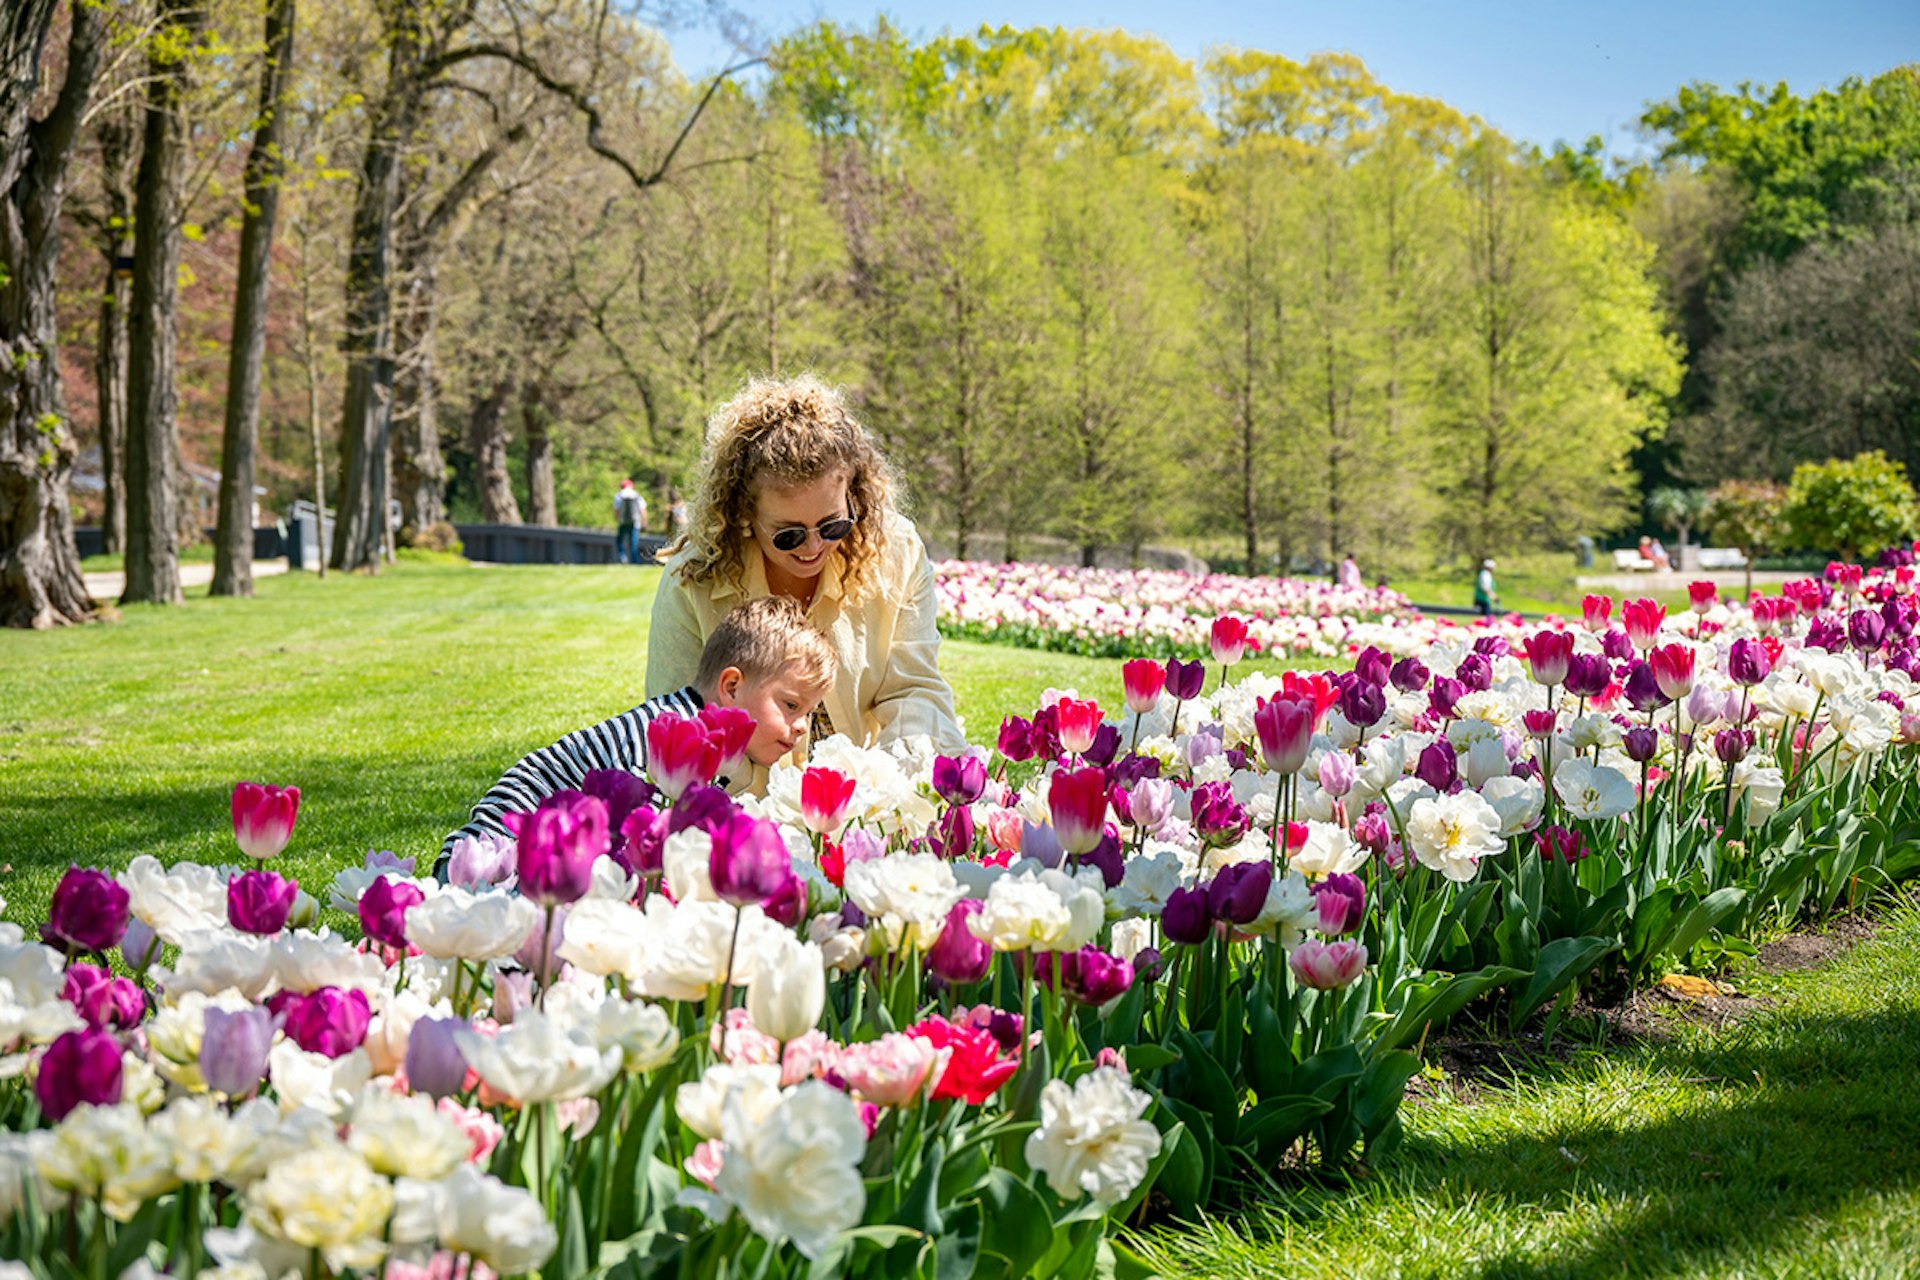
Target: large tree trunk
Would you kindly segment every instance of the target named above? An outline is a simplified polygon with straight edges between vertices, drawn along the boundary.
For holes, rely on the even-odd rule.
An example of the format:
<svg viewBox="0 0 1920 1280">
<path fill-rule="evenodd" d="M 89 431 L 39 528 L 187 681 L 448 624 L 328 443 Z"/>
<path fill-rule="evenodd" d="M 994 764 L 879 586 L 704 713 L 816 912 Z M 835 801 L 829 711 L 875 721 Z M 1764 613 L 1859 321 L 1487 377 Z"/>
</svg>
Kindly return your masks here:
<svg viewBox="0 0 1920 1280">
<path fill-rule="evenodd" d="M 398 320 L 398 348 L 402 355 L 395 377 L 394 474 L 404 524 L 418 532 L 445 519 L 446 466 L 439 436 L 436 381 L 437 291 L 431 266 L 408 278 L 408 297 Z"/>
<path fill-rule="evenodd" d="M 125 488 L 124 465 L 127 417 L 128 318 L 131 304 L 131 269 L 122 270 L 122 261 L 130 262 L 134 249 L 132 230 L 135 153 L 132 119 L 115 110 L 95 126 L 100 140 L 106 219 L 101 245 L 106 267 L 95 352 L 96 399 L 103 482 L 103 539 L 106 552 L 117 554 L 125 550 Z"/>
<path fill-rule="evenodd" d="M 180 603 L 182 596 L 178 560 L 177 498 L 179 461 L 176 422 L 174 323 L 177 291 L 181 189 L 186 123 L 182 110 L 185 50 L 195 41 L 206 17 L 195 0 L 163 0 L 149 58 L 149 82 L 135 208 L 136 249 L 130 325 L 129 404 L 127 464 L 128 520 L 124 603 Z"/>
<path fill-rule="evenodd" d="M 522 522 L 507 466 L 506 408 L 515 387 L 513 376 L 507 375 L 500 379 L 489 393 L 475 404 L 471 420 L 470 447 L 475 459 L 475 478 L 483 523 L 518 524 Z"/>
<path fill-rule="evenodd" d="M 522 415 L 527 447 L 527 465 L 531 524 L 550 527 L 558 525 L 551 432 L 552 414 L 545 401 L 541 384 L 536 380 L 527 384 L 522 400 Z"/>
<path fill-rule="evenodd" d="M 422 107 L 422 37 L 412 5 L 401 4 L 390 13 L 388 22 L 389 66 L 386 89 L 374 113 L 360 169 L 350 244 L 344 349 L 348 371 L 341 436 L 343 474 L 331 561 L 336 568 L 376 570 L 385 546 L 394 367 L 391 345 L 392 267 L 396 211 L 399 203 L 401 154 L 417 129 Z"/>
<path fill-rule="evenodd" d="M 57 0 L 11 0 L 0 23 L 0 621 L 9 626 L 39 628 L 86 620 L 96 607 L 85 591 L 73 534 L 68 486 L 76 446 L 65 418 L 56 348 L 56 290 L 57 236 L 65 172 L 101 61 L 105 9 L 85 4 L 72 7 L 65 79 L 48 116 L 35 122 L 29 114 L 40 82 L 40 62 Z"/>
<path fill-rule="evenodd" d="M 259 122 L 248 155 L 244 174 L 245 210 L 241 240 L 223 439 L 212 595 L 253 595 L 254 488 L 273 235 L 283 161 L 280 152 L 280 108 L 291 72 L 297 0 L 270 0 L 265 17 L 265 59 L 261 77 Z"/>
</svg>

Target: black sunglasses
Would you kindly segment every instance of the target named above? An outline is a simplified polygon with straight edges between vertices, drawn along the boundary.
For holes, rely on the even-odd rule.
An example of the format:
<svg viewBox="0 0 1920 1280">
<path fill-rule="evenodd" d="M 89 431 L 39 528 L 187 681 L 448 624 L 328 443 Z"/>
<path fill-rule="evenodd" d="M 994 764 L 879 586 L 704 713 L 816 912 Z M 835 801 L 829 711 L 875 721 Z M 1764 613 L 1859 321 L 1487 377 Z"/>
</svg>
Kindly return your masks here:
<svg viewBox="0 0 1920 1280">
<path fill-rule="evenodd" d="M 772 534 L 770 540 L 773 546 L 781 552 L 794 552 L 806 544 L 809 534 L 817 532 L 824 542 L 833 543 L 845 539 L 852 531 L 856 522 L 854 517 L 849 515 L 827 521 L 812 529 L 800 526 L 782 528 Z"/>
</svg>

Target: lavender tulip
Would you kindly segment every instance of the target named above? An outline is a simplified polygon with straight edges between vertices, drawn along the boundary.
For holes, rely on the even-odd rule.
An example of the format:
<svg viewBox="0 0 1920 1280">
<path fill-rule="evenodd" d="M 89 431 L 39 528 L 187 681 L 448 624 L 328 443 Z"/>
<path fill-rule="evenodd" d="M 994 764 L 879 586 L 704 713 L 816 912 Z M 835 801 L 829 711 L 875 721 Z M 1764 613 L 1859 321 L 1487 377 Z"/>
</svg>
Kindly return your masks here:
<svg viewBox="0 0 1920 1280">
<path fill-rule="evenodd" d="M 201 1075 L 210 1089 L 234 1098 L 250 1094 L 267 1074 L 269 1052 L 276 1030 L 274 1015 L 263 1006 L 234 1011 L 209 1006 L 206 1011 L 199 1060 Z"/>
<path fill-rule="evenodd" d="M 423 1017 L 414 1022 L 410 1031 L 404 1062 L 408 1082 L 414 1091 L 428 1093 L 437 1100 L 458 1093 L 464 1086 L 469 1067 L 456 1039 L 456 1031 L 467 1026 L 465 1020 L 455 1017 Z"/>
</svg>

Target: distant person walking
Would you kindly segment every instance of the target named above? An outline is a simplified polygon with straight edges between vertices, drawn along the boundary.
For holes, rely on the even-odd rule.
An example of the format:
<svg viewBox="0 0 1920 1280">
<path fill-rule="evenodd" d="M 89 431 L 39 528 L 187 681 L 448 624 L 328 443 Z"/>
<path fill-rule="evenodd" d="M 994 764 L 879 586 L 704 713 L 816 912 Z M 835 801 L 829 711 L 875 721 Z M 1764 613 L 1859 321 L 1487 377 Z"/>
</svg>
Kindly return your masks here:
<svg viewBox="0 0 1920 1280">
<path fill-rule="evenodd" d="M 689 512 L 687 503 L 678 490 L 670 490 L 668 512 L 670 538 L 677 541 L 686 534 L 689 522 Z"/>
<path fill-rule="evenodd" d="M 632 479 L 623 479 L 613 501 L 616 524 L 616 553 L 621 564 L 638 564 L 638 534 L 647 528 L 647 506 L 643 495 L 636 489 Z"/>
<path fill-rule="evenodd" d="M 1483 559 L 1475 580 L 1473 603 L 1480 616 L 1484 618 L 1491 617 L 1498 605 L 1498 596 L 1494 573 L 1495 563 L 1492 558 Z"/>
<path fill-rule="evenodd" d="M 1359 591 L 1364 589 L 1363 577 L 1353 553 L 1349 551 L 1340 563 L 1337 578 L 1337 585 L 1343 589 Z"/>
</svg>

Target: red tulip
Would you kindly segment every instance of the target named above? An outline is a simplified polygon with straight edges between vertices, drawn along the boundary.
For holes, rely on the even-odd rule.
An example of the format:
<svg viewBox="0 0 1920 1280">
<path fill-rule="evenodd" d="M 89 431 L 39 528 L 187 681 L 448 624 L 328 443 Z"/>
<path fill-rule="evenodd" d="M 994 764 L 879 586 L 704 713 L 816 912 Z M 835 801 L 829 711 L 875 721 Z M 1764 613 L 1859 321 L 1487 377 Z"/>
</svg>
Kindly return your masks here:
<svg viewBox="0 0 1920 1280">
<path fill-rule="evenodd" d="M 1652 599 L 1643 598 L 1623 603 L 1622 608 L 1622 619 L 1627 635 L 1635 648 L 1644 651 L 1652 647 L 1666 618 L 1666 608 Z"/>
<path fill-rule="evenodd" d="M 676 800 L 691 784 L 712 782 L 721 764 L 721 746 L 700 722 L 663 711 L 647 726 L 647 763 L 649 776 L 669 797 Z"/>
<path fill-rule="evenodd" d="M 1672 643 L 1654 649 L 1648 656 L 1657 686 L 1667 698 L 1676 701 L 1686 696 L 1692 689 L 1694 677 L 1695 651 L 1691 646 L 1683 643 Z"/>
<path fill-rule="evenodd" d="M 697 716 L 697 722 L 707 733 L 717 752 L 716 776 L 737 777 L 746 764 L 748 748 L 756 726 L 751 714 L 739 707 L 709 705 L 702 707 Z"/>
<path fill-rule="evenodd" d="M 1697 581 L 1689 584 L 1688 588 L 1691 608 L 1695 613 L 1704 614 L 1712 609 L 1718 598 L 1717 587 L 1712 581 Z"/>
<path fill-rule="evenodd" d="M 1067 752 L 1074 755 L 1084 754 L 1093 744 L 1103 713 L 1097 702 L 1063 697 L 1054 704 L 1061 746 Z"/>
<path fill-rule="evenodd" d="M 1165 668 L 1158 662 L 1145 658 L 1129 660 L 1122 667 L 1126 707 L 1137 715 L 1143 715 L 1153 710 L 1158 703 L 1164 689 L 1166 678 Z"/>
<path fill-rule="evenodd" d="M 300 795 L 298 787 L 281 788 L 246 782 L 235 784 L 231 800 L 231 814 L 236 840 L 244 855 L 258 859 L 270 858 L 282 851 L 289 841 L 297 817 Z"/>
<path fill-rule="evenodd" d="M 1105 771 L 1094 767 L 1078 770 L 1062 770 L 1054 774 L 1049 787 L 1048 801 L 1056 837 L 1063 851 L 1072 856 L 1090 852 L 1099 844 L 1103 834 L 1108 801 Z"/>
<path fill-rule="evenodd" d="M 817 835 L 828 836 L 836 834 L 845 821 L 856 786 L 856 780 L 839 772 L 821 767 L 810 767 L 803 773 L 801 781 L 801 811 L 803 824 Z"/>
<path fill-rule="evenodd" d="M 1249 642 L 1248 627 L 1244 620 L 1227 614 L 1214 619 L 1210 634 L 1210 645 L 1213 659 L 1224 666 L 1235 664 L 1242 658 Z"/>
</svg>

